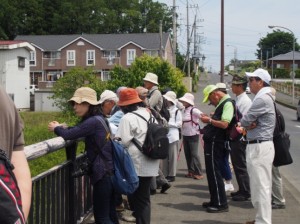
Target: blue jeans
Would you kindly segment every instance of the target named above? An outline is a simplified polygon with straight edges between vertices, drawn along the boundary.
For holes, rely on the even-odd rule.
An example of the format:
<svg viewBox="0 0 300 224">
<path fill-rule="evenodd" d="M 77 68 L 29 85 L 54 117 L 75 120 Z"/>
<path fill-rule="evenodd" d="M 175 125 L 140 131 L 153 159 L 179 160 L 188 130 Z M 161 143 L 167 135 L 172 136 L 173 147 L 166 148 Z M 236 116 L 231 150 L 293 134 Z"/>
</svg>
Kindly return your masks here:
<svg viewBox="0 0 300 224">
<path fill-rule="evenodd" d="M 108 176 L 105 176 L 100 180 L 94 184 L 93 189 L 93 206 L 95 222 L 97 224 L 119 224 L 117 214 L 115 207 L 116 207 L 115 202 L 115 192 L 114 192 L 110 176 L 106 175 Z"/>
<path fill-rule="evenodd" d="M 223 158 L 221 159 L 220 164 L 221 173 L 223 178 L 228 181 L 232 179 L 232 175 L 231 170 L 229 164 L 229 155 L 230 151 L 226 150 L 225 151 L 223 155 Z"/>
</svg>

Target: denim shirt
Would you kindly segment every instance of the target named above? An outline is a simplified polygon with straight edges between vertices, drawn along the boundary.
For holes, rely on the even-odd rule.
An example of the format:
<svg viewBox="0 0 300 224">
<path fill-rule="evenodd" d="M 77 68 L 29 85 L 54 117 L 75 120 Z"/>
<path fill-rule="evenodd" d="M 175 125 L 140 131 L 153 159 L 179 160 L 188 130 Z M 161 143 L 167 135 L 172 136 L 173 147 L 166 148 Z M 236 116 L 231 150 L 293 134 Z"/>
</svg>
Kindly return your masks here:
<svg viewBox="0 0 300 224">
<path fill-rule="evenodd" d="M 107 140 L 107 134 L 105 129 L 99 120 L 98 121 L 95 115 L 84 120 L 77 125 L 76 126 L 65 129 L 63 127 L 59 126 L 54 129 L 55 134 L 62 137 L 65 140 L 74 140 L 80 138 L 85 137 L 85 149 L 87 152 L 87 156 L 89 160 L 93 162 L 92 169 L 91 180 L 93 184 L 100 180 L 106 174 L 114 172 L 113 171 L 112 147 L 110 141 Z M 102 145 L 104 145 L 100 151 L 100 149 Z"/>
</svg>

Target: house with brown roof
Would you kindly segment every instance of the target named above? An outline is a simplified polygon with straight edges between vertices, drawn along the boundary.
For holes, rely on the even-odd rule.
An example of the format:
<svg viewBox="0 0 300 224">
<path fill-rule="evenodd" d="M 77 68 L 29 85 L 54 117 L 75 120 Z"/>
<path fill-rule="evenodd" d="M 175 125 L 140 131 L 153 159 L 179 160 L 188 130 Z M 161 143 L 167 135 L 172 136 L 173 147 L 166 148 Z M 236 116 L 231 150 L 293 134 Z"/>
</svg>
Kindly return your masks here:
<svg viewBox="0 0 300 224">
<path fill-rule="evenodd" d="M 36 84 L 41 89 L 52 87 L 53 83 L 65 74 L 69 69 L 76 67 L 93 67 L 98 77 L 104 80 L 110 80 L 109 72 L 115 65 L 119 65 L 123 67 L 129 67 L 136 57 L 142 56 L 143 54 L 147 54 L 151 56 L 160 56 L 171 64 L 173 60 L 173 52 L 171 38 L 169 33 L 164 33 L 161 35 L 158 33 L 138 33 L 136 34 L 93 34 L 71 35 L 18 35 L 15 40 L 22 40 L 27 41 L 35 47 L 37 51 L 32 51 L 30 55 L 30 70 L 31 84 Z"/>
<path fill-rule="evenodd" d="M 300 52 L 295 50 L 293 55 L 293 51 L 292 51 L 285 54 L 281 54 L 268 59 L 268 67 L 271 68 L 272 68 L 273 65 L 273 68 L 282 68 L 292 71 L 293 65 L 292 67 L 293 61 L 294 58 L 294 66 L 295 70 L 299 69 L 300 61 Z"/>
<path fill-rule="evenodd" d="M 29 62 L 30 52 L 35 52 L 35 49 L 32 45 L 25 41 L 4 41 L 0 40 L 0 84 L 4 90 L 5 89 L 8 94 L 12 99 L 18 109 L 30 109 L 30 93 L 29 89 L 30 83 L 29 77 L 30 69 Z"/>
</svg>

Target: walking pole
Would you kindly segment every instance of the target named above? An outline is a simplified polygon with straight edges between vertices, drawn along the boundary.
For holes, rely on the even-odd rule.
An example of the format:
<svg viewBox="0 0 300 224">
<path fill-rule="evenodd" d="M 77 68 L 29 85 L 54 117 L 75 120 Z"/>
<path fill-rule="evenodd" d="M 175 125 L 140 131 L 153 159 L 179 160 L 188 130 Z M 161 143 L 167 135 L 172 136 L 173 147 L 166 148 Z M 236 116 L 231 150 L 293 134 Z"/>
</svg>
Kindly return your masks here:
<svg viewBox="0 0 300 224">
<path fill-rule="evenodd" d="M 180 152 L 182 151 L 183 143 L 183 139 L 181 142 L 181 145 L 178 153 L 177 160 L 178 161 L 180 157 Z"/>
</svg>

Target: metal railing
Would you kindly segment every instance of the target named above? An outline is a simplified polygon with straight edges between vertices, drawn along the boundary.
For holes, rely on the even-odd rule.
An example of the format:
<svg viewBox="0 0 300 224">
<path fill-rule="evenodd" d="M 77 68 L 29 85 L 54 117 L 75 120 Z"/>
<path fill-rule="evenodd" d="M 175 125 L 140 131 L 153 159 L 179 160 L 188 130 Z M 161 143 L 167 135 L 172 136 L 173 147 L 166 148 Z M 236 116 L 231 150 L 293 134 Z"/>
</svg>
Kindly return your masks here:
<svg viewBox="0 0 300 224">
<path fill-rule="evenodd" d="M 80 163 L 80 160 L 84 159 L 82 155 L 76 158 L 77 141 L 64 141 L 61 137 L 57 137 L 25 147 L 25 153 L 28 160 L 33 160 L 47 154 L 64 148 L 66 149 L 67 161 L 62 164 L 56 166 L 47 171 L 40 174 L 32 179 L 32 200 L 30 213 L 28 219 L 28 224 L 71 224 L 80 223 L 84 216 L 88 214 L 92 207 L 92 190 L 89 178 L 86 176 L 75 178 L 71 175 L 74 171 L 75 167 L 74 163 Z"/>
</svg>

